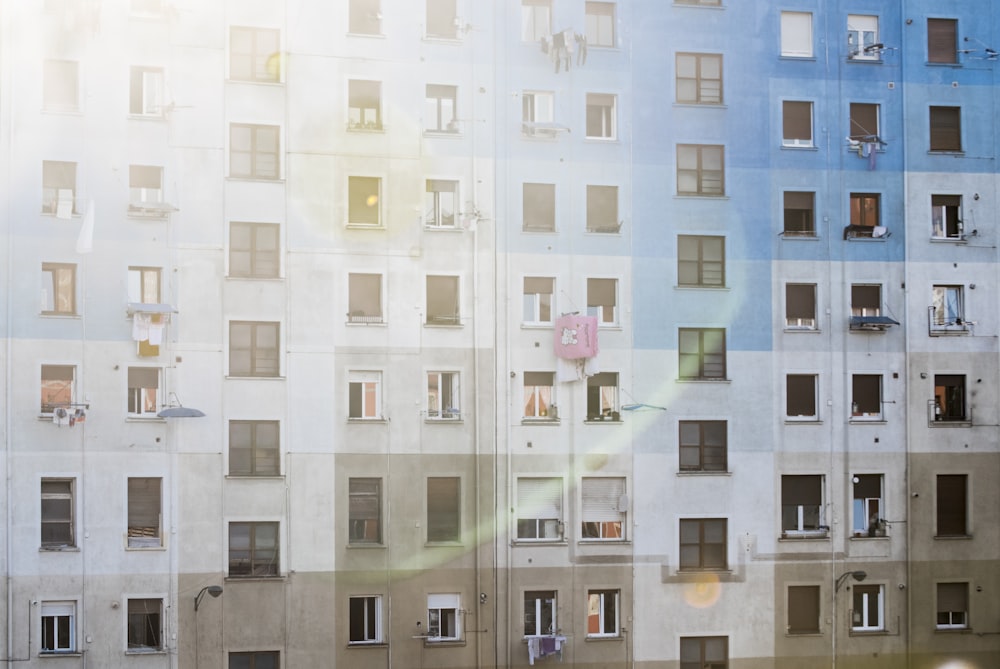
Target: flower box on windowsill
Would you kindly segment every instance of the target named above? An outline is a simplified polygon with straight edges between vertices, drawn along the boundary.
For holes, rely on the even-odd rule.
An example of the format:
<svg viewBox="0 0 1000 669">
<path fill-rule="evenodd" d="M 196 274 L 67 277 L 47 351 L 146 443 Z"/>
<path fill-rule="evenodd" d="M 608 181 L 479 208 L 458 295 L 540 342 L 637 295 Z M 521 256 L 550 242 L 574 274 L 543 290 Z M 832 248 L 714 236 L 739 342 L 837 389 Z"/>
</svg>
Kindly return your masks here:
<svg viewBox="0 0 1000 669">
<path fill-rule="evenodd" d="M 825 539 L 829 537 L 829 528 L 827 527 L 818 529 L 802 530 L 784 530 L 781 535 L 781 539 L 797 540 L 804 539 Z"/>
</svg>

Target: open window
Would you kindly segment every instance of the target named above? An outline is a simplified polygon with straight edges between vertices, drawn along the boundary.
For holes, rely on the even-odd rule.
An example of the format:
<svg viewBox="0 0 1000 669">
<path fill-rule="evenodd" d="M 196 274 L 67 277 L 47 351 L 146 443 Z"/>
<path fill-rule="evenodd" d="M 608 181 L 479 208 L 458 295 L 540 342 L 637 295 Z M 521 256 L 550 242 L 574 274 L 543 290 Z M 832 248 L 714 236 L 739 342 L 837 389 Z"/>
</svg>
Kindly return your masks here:
<svg viewBox="0 0 1000 669">
<path fill-rule="evenodd" d="M 518 541 L 555 541 L 563 538 L 562 505 L 562 479 L 553 477 L 518 477 L 517 482 L 517 497 L 516 536 Z"/>
<path fill-rule="evenodd" d="M 586 93 L 586 139 L 603 139 L 612 140 L 617 138 L 617 123 L 616 114 L 617 98 L 614 94 Z"/>
<path fill-rule="evenodd" d="M 524 637 L 554 635 L 558 629 L 557 624 L 557 592 L 553 590 L 544 591 L 524 591 Z"/>
<path fill-rule="evenodd" d="M 555 279 L 548 277 L 524 277 L 523 284 L 523 323 L 534 325 L 548 325 L 553 323 L 553 300 Z"/>
<path fill-rule="evenodd" d="M 130 266 L 128 270 L 127 281 L 128 302 L 138 304 L 161 304 L 161 268 L 157 267 Z"/>
<path fill-rule="evenodd" d="M 424 122 L 424 128 L 426 132 L 447 133 L 458 133 L 457 116 L 457 87 L 453 85 L 427 84 L 425 97 Z"/>
<path fill-rule="evenodd" d="M 783 236 L 816 237 L 815 218 L 815 193 L 802 191 L 785 191 L 783 195 Z"/>
<path fill-rule="evenodd" d="M 936 239 L 942 239 L 961 240 L 965 238 L 964 231 L 964 224 L 962 220 L 962 195 L 931 194 L 931 209 L 932 237 Z"/>
<path fill-rule="evenodd" d="M 844 230 L 844 239 L 861 239 L 884 238 L 888 236 L 888 229 L 882 225 L 880 207 L 880 194 L 874 193 L 851 193 L 849 201 L 849 224 Z"/>
<path fill-rule="evenodd" d="M 159 548 L 163 545 L 162 526 L 162 479 L 149 477 L 130 477 L 127 484 L 128 490 L 127 548 Z"/>
<path fill-rule="evenodd" d="M 459 297 L 459 276 L 427 275 L 426 280 L 426 325 L 461 325 Z"/>
<path fill-rule="evenodd" d="M 382 506 L 382 479 L 376 478 L 350 478 L 349 483 L 349 544 L 382 544 L 382 537 L 381 510 Z"/>
<path fill-rule="evenodd" d="M 347 322 L 357 324 L 378 324 L 384 322 L 382 303 L 382 274 L 350 273 L 348 277 L 349 288 L 348 317 Z"/>
<path fill-rule="evenodd" d="M 75 395 L 75 367 L 71 365 L 43 365 L 41 367 L 41 404 L 40 413 L 45 414 L 51 414 L 58 408 L 67 409 L 73 404 Z"/>
<path fill-rule="evenodd" d="M 618 324 L 618 310 L 617 303 L 618 283 L 617 279 L 599 278 L 587 278 L 587 315 L 597 318 L 599 326 L 610 326 Z"/>
<path fill-rule="evenodd" d="M 882 375 L 876 374 L 853 374 L 852 382 L 851 421 L 857 421 L 872 420 L 879 421 L 884 419 L 882 408 L 883 401 L 882 396 Z"/>
<path fill-rule="evenodd" d="M 76 315 L 76 265 L 67 263 L 43 263 L 41 275 L 41 313 L 47 315 Z"/>
<path fill-rule="evenodd" d="M 162 68 L 156 68 L 137 66 L 132 66 L 130 72 L 129 113 L 136 116 L 155 117 L 162 117 L 164 113 L 164 72 Z"/>
<path fill-rule="evenodd" d="M 934 398 L 932 404 L 933 422 L 965 422 L 969 420 L 966 403 L 966 376 L 955 374 L 935 374 L 934 379 Z"/>
<path fill-rule="evenodd" d="M 824 475 L 782 475 L 781 480 L 781 525 L 783 538 L 797 538 L 824 537 L 830 532 L 825 520 L 824 489 Z"/>
<path fill-rule="evenodd" d="M 785 285 L 785 330 L 817 330 L 816 307 L 816 284 L 794 284 L 790 283 Z"/>
<path fill-rule="evenodd" d="M 713 519 L 680 519 L 679 538 L 679 568 L 683 570 L 723 570 L 727 568 L 727 519 L 711 518 Z"/>
<path fill-rule="evenodd" d="M 553 372 L 524 372 L 523 376 L 524 418 L 529 419 L 548 420 L 553 421 L 558 419 L 556 407 L 553 403 L 555 385 Z"/>
<path fill-rule="evenodd" d="M 554 93 L 550 91 L 523 91 L 522 96 L 522 135 L 529 137 L 554 138 L 559 131 L 568 131 L 569 128 L 554 123 Z"/>
<path fill-rule="evenodd" d="M 597 590 L 588 590 L 587 615 L 587 637 L 617 637 L 621 635 L 620 618 L 620 591 L 616 589 L 601 589 Z"/>
<path fill-rule="evenodd" d="M 881 57 L 881 45 L 879 41 L 879 26 L 878 15 L 867 15 L 849 14 L 847 18 L 847 37 L 848 59 L 858 61 L 878 61 Z"/>
<path fill-rule="evenodd" d="M 163 651 L 163 600 L 159 598 L 138 598 L 127 600 L 127 653 L 147 653 Z"/>
<path fill-rule="evenodd" d="M 885 629 L 885 586 L 881 584 L 866 584 L 856 583 L 852 587 L 851 630 L 856 631 L 881 631 Z"/>
<path fill-rule="evenodd" d="M 381 410 L 381 371 L 350 371 L 348 385 L 349 404 L 348 419 L 377 420 L 382 419 Z"/>
<path fill-rule="evenodd" d="M 624 477 L 583 477 L 581 484 L 581 512 L 582 524 L 580 538 L 587 540 L 623 540 L 625 536 L 628 501 L 626 494 L 626 481 Z"/>
<path fill-rule="evenodd" d="M 161 369 L 156 367 L 145 367 L 129 366 L 127 372 L 127 416 L 138 418 L 155 418 L 159 410 L 157 401 L 161 396 L 160 390 L 161 380 Z"/>
<path fill-rule="evenodd" d="M 809 101 L 787 101 L 782 102 L 783 122 L 783 128 L 782 145 L 786 147 L 813 147 L 813 103 Z"/>
<path fill-rule="evenodd" d="M 932 305 L 930 309 L 930 335 L 965 334 L 971 331 L 971 323 L 965 318 L 964 285 L 934 285 L 932 289 Z"/>
<path fill-rule="evenodd" d="M 427 374 L 427 411 L 426 415 L 428 420 L 457 420 L 461 418 L 460 401 L 459 373 L 434 371 Z"/>
<path fill-rule="evenodd" d="M 279 445 L 280 435 L 279 422 L 270 420 L 230 420 L 229 425 L 229 476 L 278 476 L 280 472 Z"/>
<path fill-rule="evenodd" d="M 352 130 L 382 130 L 381 99 L 381 91 L 382 85 L 380 81 L 362 80 L 348 80 L 348 128 Z"/>
<path fill-rule="evenodd" d="M 278 522 L 229 522 L 229 554 L 228 577 L 279 577 L 279 552 L 280 538 Z"/>
<path fill-rule="evenodd" d="M 445 228 L 451 229 L 456 227 L 456 213 L 458 209 L 458 182 L 454 180 L 428 179 L 425 183 L 424 225 L 428 227 L 440 229 Z"/>
<path fill-rule="evenodd" d="M 376 644 L 382 642 L 382 598 L 378 595 L 365 595 L 349 597 L 349 644 Z"/>
<path fill-rule="evenodd" d="M 870 537 L 885 536 L 886 530 L 884 503 L 884 478 L 882 474 L 859 474 L 852 477 L 852 532 L 855 537 Z"/>
<path fill-rule="evenodd" d="M 618 374 L 614 372 L 601 372 L 587 377 L 587 421 L 620 421 L 618 381 Z"/>
<path fill-rule="evenodd" d="M 428 642 L 449 641 L 457 641 L 462 637 L 461 623 L 462 619 L 459 593 L 447 593 L 445 594 L 430 594 L 427 598 L 428 616 L 427 621 L 428 625 L 427 630 Z"/>
<path fill-rule="evenodd" d="M 551 232 L 555 231 L 556 211 L 555 184 L 535 183 L 523 183 L 522 218 L 523 230 L 527 232 Z"/>
</svg>

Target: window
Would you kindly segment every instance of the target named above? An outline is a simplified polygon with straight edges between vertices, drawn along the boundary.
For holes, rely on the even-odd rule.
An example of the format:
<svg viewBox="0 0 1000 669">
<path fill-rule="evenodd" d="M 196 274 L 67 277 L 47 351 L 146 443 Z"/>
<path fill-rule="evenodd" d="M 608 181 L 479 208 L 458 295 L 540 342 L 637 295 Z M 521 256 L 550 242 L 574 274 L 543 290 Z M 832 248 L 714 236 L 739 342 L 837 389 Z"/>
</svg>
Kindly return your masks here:
<svg viewBox="0 0 1000 669">
<path fill-rule="evenodd" d="M 936 238 L 959 239 L 964 239 L 964 225 L 961 217 L 962 195 L 947 195 L 933 194 L 931 200 L 932 237 Z"/>
<path fill-rule="evenodd" d="M 816 634 L 820 632 L 819 614 L 820 610 L 820 586 L 815 585 L 788 586 L 787 617 L 787 630 L 789 634 Z"/>
<path fill-rule="evenodd" d="M 76 265 L 63 263 L 43 263 L 41 279 L 41 308 L 43 314 L 52 315 L 76 315 L 75 292 Z"/>
<path fill-rule="evenodd" d="M 458 205 L 458 182 L 453 180 L 427 179 L 425 190 L 424 224 L 429 227 L 436 228 L 456 228 L 456 213 Z"/>
<path fill-rule="evenodd" d="M 786 378 L 786 418 L 805 418 L 811 420 L 818 420 L 817 405 L 817 376 L 812 374 L 788 374 Z"/>
<path fill-rule="evenodd" d="M 722 62 L 723 58 L 721 54 L 678 53 L 676 57 L 676 98 L 678 103 L 693 104 L 711 104 L 718 105 L 723 103 L 722 74 Z"/>
<path fill-rule="evenodd" d="M 679 563 L 680 569 L 692 570 L 715 569 L 727 569 L 727 519 L 682 519 L 680 523 L 679 538 Z"/>
<path fill-rule="evenodd" d="M 728 669 L 728 637 L 687 637 L 680 640 L 680 669 Z"/>
<path fill-rule="evenodd" d="M 522 133 L 528 136 L 537 137 L 554 137 L 557 129 L 552 125 L 554 118 L 554 96 L 552 92 L 546 91 L 523 91 L 522 96 Z"/>
<path fill-rule="evenodd" d="M 796 147 L 813 147 L 812 116 L 813 103 L 806 101 L 783 101 L 782 105 L 783 115 L 783 146 Z"/>
<path fill-rule="evenodd" d="M 161 300 L 160 284 L 161 268 L 155 267 L 128 267 L 127 286 L 128 299 L 129 303 L 146 304 L 159 304 Z"/>
<path fill-rule="evenodd" d="M 434 594 L 428 595 L 428 625 L 427 629 L 428 641 L 432 642 L 439 641 L 454 641 L 461 638 L 461 616 L 460 597 L 456 592 L 446 594 Z"/>
<path fill-rule="evenodd" d="M 929 111 L 930 127 L 930 151 L 962 152 L 961 134 L 961 108 L 949 106 L 931 106 Z"/>
<path fill-rule="evenodd" d="M 130 72 L 129 113 L 133 115 L 158 117 L 162 117 L 164 113 L 164 76 L 163 69 L 137 66 L 132 66 Z"/>
<path fill-rule="evenodd" d="M 815 203 L 815 193 L 809 192 L 786 191 L 783 195 L 783 215 L 784 227 L 783 232 L 785 236 L 815 236 L 816 232 L 814 219 Z"/>
<path fill-rule="evenodd" d="M 426 323 L 433 325 L 460 325 L 459 300 L 459 276 L 438 276 L 428 275 L 426 279 L 426 308 L 427 312 Z"/>
<path fill-rule="evenodd" d="M 279 575 L 279 522 L 230 522 L 229 527 L 229 577 L 273 577 Z"/>
<path fill-rule="evenodd" d="M 381 372 L 375 371 L 350 371 L 349 376 L 349 406 L 348 419 L 381 419 Z"/>
<path fill-rule="evenodd" d="M 618 216 L 618 186 L 587 185 L 587 211 L 586 228 L 588 232 L 611 233 L 617 233 L 620 228 Z"/>
<path fill-rule="evenodd" d="M 781 481 L 782 489 L 781 493 L 782 497 L 781 506 L 783 536 L 825 536 L 829 529 L 825 524 L 824 494 L 823 487 L 825 478 L 821 475 L 783 475 Z"/>
<path fill-rule="evenodd" d="M 523 183 L 523 231 L 551 232 L 555 230 L 555 184 Z"/>
<path fill-rule="evenodd" d="M 882 403 L 882 376 L 875 374 L 853 374 L 852 379 L 852 395 L 851 412 L 852 420 L 883 420 Z"/>
<path fill-rule="evenodd" d="M 875 285 L 853 284 L 851 288 L 851 315 L 864 317 L 867 316 L 881 316 L 881 285 Z"/>
<path fill-rule="evenodd" d="M 587 637 L 616 637 L 620 635 L 620 617 L 619 608 L 620 594 L 618 590 L 606 589 L 602 590 L 588 590 L 587 627 Z"/>
<path fill-rule="evenodd" d="M 75 546 L 75 479 L 42 479 L 40 488 L 41 500 L 41 548 L 46 549 L 55 549 L 66 548 Z"/>
<path fill-rule="evenodd" d="M 426 22 L 425 29 L 427 37 L 446 39 L 456 39 L 459 21 L 457 15 L 456 0 L 426 0 Z"/>
<path fill-rule="evenodd" d="M 146 598 L 144 599 L 128 599 L 127 604 L 127 648 L 129 652 L 154 652 L 164 650 L 162 644 L 162 618 L 163 600 L 156 598 Z"/>
<path fill-rule="evenodd" d="M 349 483 L 349 542 L 353 544 L 378 544 L 382 543 L 381 520 L 381 494 L 382 480 L 377 478 L 350 478 Z"/>
<path fill-rule="evenodd" d="M 780 15 L 781 57 L 813 57 L 812 14 L 803 12 L 782 11 Z"/>
<path fill-rule="evenodd" d="M 552 32 L 551 23 L 551 0 L 521 0 L 521 41 L 537 43 L 543 38 L 550 36 Z"/>
<path fill-rule="evenodd" d="M 966 375 L 934 375 L 935 393 L 935 405 L 934 412 L 936 421 L 967 421 L 965 394 L 966 382 Z"/>
<path fill-rule="evenodd" d="M 677 146 L 677 189 L 678 195 L 698 196 L 724 196 L 724 155 L 722 146 L 712 145 L 686 145 L 682 144 Z"/>
<path fill-rule="evenodd" d="M 130 477 L 127 484 L 128 491 L 127 544 L 129 548 L 158 548 L 162 546 L 161 520 L 162 516 L 161 498 L 162 478 Z"/>
<path fill-rule="evenodd" d="M 228 669 L 280 669 L 280 651 L 256 651 L 254 652 L 229 652 L 229 660 Z"/>
<path fill-rule="evenodd" d="M 425 107 L 425 130 L 431 132 L 458 133 L 457 118 L 457 86 L 429 84 L 426 86 Z"/>
<path fill-rule="evenodd" d="M 928 62 L 935 63 L 953 64 L 958 62 L 957 20 L 941 18 L 928 18 L 927 23 L 928 53 Z"/>
<path fill-rule="evenodd" d="M 229 342 L 230 349 L 229 358 L 229 375 L 239 377 L 277 377 L 279 373 L 279 324 L 275 322 L 258 322 L 232 321 L 230 325 Z"/>
<path fill-rule="evenodd" d="M 618 374 L 614 372 L 601 372 L 587 377 L 587 420 L 620 420 L 618 397 Z"/>
<path fill-rule="evenodd" d="M 75 617 L 76 603 L 72 601 L 42 601 L 41 606 L 41 653 L 73 653 L 76 649 Z"/>
<path fill-rule="evenodd" d="M 234 123 L 230 125 L 230 176 L 234 178 L 279 179 L 280 160 L 279 145 L 280 131 L 278 126 L 269 125 L 238 124 Z"/>
<path fill-rule="evenodd" d="M 679 361 L 679 379 L 726 379 L 726 359 L 725 330 L 716 328 L 710 329 L 693 329 L 681 328 L 678 335 Z"/>
<path fill-rule="evenodd" d="M 969 532 L 967 515 L 968 495 L 968 476 L 963 474 L 936 475 L 936 536 L 968 536 Z"/>
<path fill-rule="evenodd" d="M 381 82 L 377 81 L 357 80 L 349 80 L 348 85 L 349 122 L 348 129 L 382 130 L 381 103 Z"/>
<path fill-rule="evenodd" d="M 247 27 L 230 27 L 230 79 L 241 81 L 271 83 L 279 82 L 281 74 L 280 43 L 280 32 L 274 29 Z"/>
<path fill-rule="evenodd" d="M 558 478 L 536 478 L 520 477 L 517 482 L 517 540 L 558 540 L 562 538 L 562 480 Z"/>
<path fill-rule="evenodd" d="M 350 176 L 348 180 L 348 225 L 355 225 L 373 227 L 381 226 L 380 208 L 381 198 L 381 178 L 373 177 Z"/>
<path fill-rule="evenodd" d="M 348 278 L 349 289 L 348 318 L 348 323 L 383 323 L 382 294 L 382 274 L 349 273 Z"/>
<path fill-rule="evenodd" d="M 349 644 L 363 644 L 382 643 L 382 633 L 381 624 L 382 620 L 381 603 L 381 595 L 370 596 L 352 596 L 349 600 Z"/>
<path fill-rule="evenodd" d="M 427 418 L 431 420 L 456 420 L 461 417 L 460 406 L 460 397 L 459 376 L 458 372 L 428 372 L 427 377 Z"/>
<path fill-rule="evenodd" d="M 381 23 L 382 15 L 380 9 L 380 0 L 350 0 L 349 9 L 349 32 L 354 34 L 367 35 L 381 35 Z"/>
<path fill-rule="evenodd" d="M 678 235 L 678 284 L 684 286 L 719 287 L 725 287 L 725 237 Z"/>
<path fill-rule="evenodd" d="M 817 330 L 816 311 L 816 284 L 785 284 L 785 328 L 793 330 Z"/>
<path fill-rule="evenodd" d="M 681 471 L 727 471 L 727 421 L 679 421 L 679 466 Z"/>
<path fill-rule="evenodd" d="M 138 165 L 129 165 L 129 213 L 143 213 L 160 214 L 164 213 L 164 207 L 160 205 L 163 201 L 163 168 L 158 166 Z"/>
<path fill-rule="evenodd" d="M 625 477 L 583 477 L 581 489 L 582 515 L 581 539 L 591 539 L 620 540 L 625 538 L 625 519 L 628 503 Z"/>
<path fill-rule="evenodd" d="M 616 139 L 616 96 L 610 94 L 586 93 L 586 139 Z"/>
<path fill-rule="evenodd" d="M 963 285 L 935 285 L 932 290 L 931 331 L 940 333 L 949 331 L 956 332 L 966 332 L 969 327 L 964 316 L 964 302 Z"/>
<path fill-rule="evenodd" d="M 585 34 L 588 46 L 615 47 L 615 2 L 595 2 L 587 1 L 585 5 Z"/>
<path fill-rule="evenodd" d="M 885 529 L 883 495 L 883 476 L 879 474 L 862 474 L 852 476 L 853 488 L 852 510 L 853 520 L 852 529 L 854 536 L 885 536 Z"/>
<path fill-rule="evenodd" d="M 936 628 L 941 629 L 960 629 L 969 627 L 968 610 L 969 606 L 968 597 L 968 582 L 953 582 L 951 583 L 937 583 L 937 615 Z"/>
<path fill-rule="evenodd" d="M 849 15 L 847 19 L 847 36 L 848 58 L 852 60 L 860 60 L 875 61 L 880 60 L 881 46 L 879 42 L 878 17 L 873 15 Z"/>
<path fill-rule="evenodd" d="M 554 287 L 555 279 L 547 277 L 525 277 L 523 281 L 523 320 L 525 324 L 551 324 L 554 320 L 552 315 Z"/>
<path fill-rule="evenodd" d="M 43 77 L 42 105 L 44 109 L 52 111 L 77 111 L 79 107 L 78 78 L 78 65 L 76 61 L 48 60 L 44 62 Z"/>
<path fill-rule="evenodd" d="M 849 139 L 859 142 L 871 142 L 876 140 L 879 136 L 880 124 L 879 126 L 880 105 L 868 103 L 849 103 L 850 124 L 848 135 Z"/>
<path fill-rule="evenodd" d="M 558 420 L 556 408 L 553 403 L 554 395 L 554 372 L 524 372 L 523 376 L 524 390 L 524 418 L 531 419 L 537 419 Z"/>
<path fill-rule="evenodd" d="M 279 225 L 266 223 L 244 222 L 231 222 L 230 228 L 229 273 L 231 277 L 252 278 L 275 278 L 279 277 L 280 257 Z"/>
<path fill-rule="evenodd" d="M 150 367 L 129 367 L 127 373 L 127 413 L 133 417 L 155 417 L 158 411 L 157 400 L 159 392 L 160 376 L 160 368 Z"/>
<path fill-rule="evenodd" d="M 280 432 L 278 421 L 253 420 L 230 420 L 229 425 L 229 476 L 280 476 L 279 448 Z"/>
<path fill-rule="evenodd" d="M 556 633 L 557 628 L 556 614 L 557 610 L 556 601 L 556 591 L 525 591 L 524 596 L 524 636 L 531 636 L 552 635 Z"/>
<path fill-rule="evenodd" d="M 880 237 L 885 236 L 885 230 L 880 225 L 880 194 L 868 193 L 850 193 L 850 221 L 849 226 L 845 233 L 846 237 Z"/>
<path fill-rule="evenodd" d="M 855 631 L 875 631 L 884 630 L 884 585 L 853 584 L 852 592 L 851 629 Z"/>
<path fill-rule="evenodd" d="M 42 168 L 42 213 L 54 215 L 60 218 L 68 218 L 73 214 L 78 213 L 76 206 L 76 170 L 77 166 L 75 162 L 53 161 L 43 161 Z"/>
<path fill-rule="evenodd" d="M 599 325 L 614 325 L 618 323 L 617 296 L 617 279 L 587 278 L 587 315 L 597 318 Z"/>
<path fill-rule="evenodd" d="M 75 367 L 68 365 L 43 365 L 41 367 L 41 414 L 52 414 L 56 408 L 67 408 L 73 403 L 75 394 L 74 389 Z"/>
<path fill-rule="evenodd" d="M 460 542 L 460 479 L 456 477 L 428 477 L 427 482 L 427 542 Z"/>
</svg>

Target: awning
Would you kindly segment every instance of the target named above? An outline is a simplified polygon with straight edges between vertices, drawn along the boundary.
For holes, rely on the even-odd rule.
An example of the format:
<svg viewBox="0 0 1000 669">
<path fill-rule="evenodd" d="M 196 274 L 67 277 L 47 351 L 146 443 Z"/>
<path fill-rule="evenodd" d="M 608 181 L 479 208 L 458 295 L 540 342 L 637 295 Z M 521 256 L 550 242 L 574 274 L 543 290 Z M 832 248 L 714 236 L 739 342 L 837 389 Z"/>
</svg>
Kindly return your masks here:
<svg viewBox="0 0 1000 669">
<path fill-rule="evenodd" d="M 152 303 L 140 303 L 130 302 L 127 306 L 127 311 L 130 316 L 136 313 L 165 314 L 177 313 L 177 309 L 170 304 Z"/>
<path fill-rule="evenodd" d="M 895 325 L 899 325 L 899 322 L 887 316 L 852 316 L 850 320 L 850 327 L 853 329 L 872 329 L 877 328 L 881 329 Z"/>
</svg>

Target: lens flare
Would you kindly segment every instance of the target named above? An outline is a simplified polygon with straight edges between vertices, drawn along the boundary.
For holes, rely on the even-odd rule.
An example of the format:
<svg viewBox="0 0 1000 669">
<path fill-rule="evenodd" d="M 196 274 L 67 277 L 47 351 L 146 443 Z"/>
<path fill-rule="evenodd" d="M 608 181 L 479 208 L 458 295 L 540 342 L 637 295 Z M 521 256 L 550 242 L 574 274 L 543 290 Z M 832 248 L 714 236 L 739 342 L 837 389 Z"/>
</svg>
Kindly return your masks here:
<svg viewBox="0 0 1000 669">
<path fill-rule="evenodd" d="M 721 592 L 721 588 L 719 580 L 717 576 L 711 573 L 707 573 L 698 576 L 697 580 L 693 582 L 685 584 L 684 589 L 684 599 L 690 605 L 697 608 L 707 608 L 713 606 L 718 600 Z"/>
</svg>

